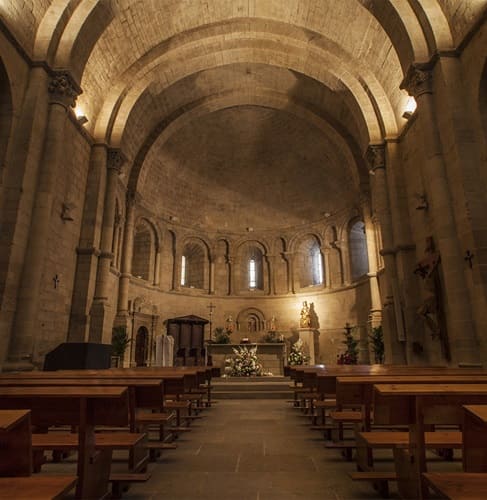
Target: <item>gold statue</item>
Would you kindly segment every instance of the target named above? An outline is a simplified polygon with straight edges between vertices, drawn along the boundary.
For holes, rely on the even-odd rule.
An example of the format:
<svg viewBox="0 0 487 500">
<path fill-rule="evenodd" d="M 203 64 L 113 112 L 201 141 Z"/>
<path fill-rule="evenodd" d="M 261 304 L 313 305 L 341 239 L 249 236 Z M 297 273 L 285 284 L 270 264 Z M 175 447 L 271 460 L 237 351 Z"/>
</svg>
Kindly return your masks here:
<svg viewBox="0 0 487 500">
<path fill-rule="evenodd" d="M 303 301 L 303 306 L 301 310 L 300 321 L 300 327 L 303 328 L 309 328 L 311 323 L 310 316 L 310 312 L 309 307 L 307 301 Z"/>
</svg>

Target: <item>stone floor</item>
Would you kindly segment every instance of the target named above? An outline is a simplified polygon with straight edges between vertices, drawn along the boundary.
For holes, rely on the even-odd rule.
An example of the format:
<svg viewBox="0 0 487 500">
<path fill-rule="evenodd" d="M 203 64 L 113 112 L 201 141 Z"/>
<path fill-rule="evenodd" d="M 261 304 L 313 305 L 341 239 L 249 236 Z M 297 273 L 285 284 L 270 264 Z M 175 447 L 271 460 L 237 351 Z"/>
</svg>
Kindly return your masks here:
<svg viewBox="0 0 487 500">
<path fill-rule="evenodd" d="M 185 433 L 177 440 L 178 446 L 176 450 L 165 451 L 157 463 L 150 464 L 151 479 L 145 483 L 132 485 L 123 498 L 127 500 L 157 499 L 178 500 L 281 500 L 373 499 L 378 495 L 369 483 L 352 482 L 346 473 L 356 470 L 354 463 L 345 461 L 337 450 L 325 450 L 322 433 L 309 430 L 299 412 L 282 400 L 223 400 L 203 413 L 204 418 L 193 423 L 191 432 Z M 385 468 L 393 467 L 388 458 L 384 456 L 381 465 Z M 398 498 L 394 485 L 391 485 L 391 498 Z"/>
</svg>

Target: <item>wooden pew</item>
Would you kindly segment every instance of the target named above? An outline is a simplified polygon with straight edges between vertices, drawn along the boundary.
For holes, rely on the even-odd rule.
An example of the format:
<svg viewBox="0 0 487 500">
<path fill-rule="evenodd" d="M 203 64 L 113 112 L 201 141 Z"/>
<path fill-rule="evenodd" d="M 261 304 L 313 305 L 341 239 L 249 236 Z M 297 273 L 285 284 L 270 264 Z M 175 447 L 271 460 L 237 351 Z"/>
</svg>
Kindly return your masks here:
<svg viewBox="0 0 487 500">
<path fill-rule="evenodd" d="M 32 469 L 31 430 L 30 410 L 0 410 L 0 499 L 16 499 L 26 498 L 33 499 L 40 498 L 44 499 L 48 498 L 59 499 L 73 489 L 77 481 L 77 477 L 72 475 L 66 476 L 41 476 L 31 477 Z"/>
<path fill-rule="evenodd" d="M 422 481 L 422 473 L 426 472 L 425 437 L 425 425 L 461 425 L 463 421 L 462 404 L 482 404 L 487 403 L 487 384 L 381 384 L 375 385 L 374 400 L 374 421 L 379 424 L 408 425 L 409 429 L 409 450 L 395 448 L 394 452 L 399 491 L 403 497 L 424 498 L 428 495 L 426 483 Z"/>
<path fill-rule="evenodd" d="M 464 409 L 463 432 L 463 473 L 423 473 L 423 477 L 429 487 L 437 494 L 443 498 L 468 499 L 487 497 L 487 405 L 466 405 Z"/>
<path fill-rule="evenodd" d="M 112 454 L 110 450 L 96 450 L 94 429 L 96 424 L 128 426 L 128 392 L 126 387 L 0 387 L 0 409 L 20 409 L 27 408 L 31 409 L 32 425 L 47 427 L 54 425 L 64 425 L 79 426 L 79 435 L 77 471 L 78 479 L 76 490 L 76 498 L 100 498 L 106 495 L 108 486 Z"/>
</svg>

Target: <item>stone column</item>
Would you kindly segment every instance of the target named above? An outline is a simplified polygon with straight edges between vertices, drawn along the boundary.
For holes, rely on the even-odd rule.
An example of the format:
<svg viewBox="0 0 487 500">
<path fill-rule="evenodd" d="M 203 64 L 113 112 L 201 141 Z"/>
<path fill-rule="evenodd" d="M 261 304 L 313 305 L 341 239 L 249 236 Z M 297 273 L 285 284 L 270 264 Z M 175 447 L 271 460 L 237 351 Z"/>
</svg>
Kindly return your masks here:
<svg viewBox="0 0 487 500">
<path fill-rule="evenodd" d="M 343 284 L 347 285 L 351 284 L 351 267 L 349 245 L 349 232 L 340 240 L 335 243 L 336 247 L 339 251 L 342 265 L 343 273 Z"/>
<path fill-rule="evenodd" d="M 209 294 L 214 296 L 215 292 L 215 260 L 214 258 L 210 256 L 209 265 Z"/>
<path fill-rule="evenodd" d="M 111 267 L 118 268 L 118 264 L 119 258 L 118 252 L 120 241 L 120 229 L 121 219 L 120 214 L 116 213 L 114 221 L 114 230 L 112 246 L 112 250 L 113 258 L 111 263 Z"/>
<path fill-rule="evenodd" d="M 409 68 L 408 74 L 400 87 L 407 90 L 416 99 L 419 125 L 423 144 L 424 160 L 421 164 L 428 202 L 428 212 L 431 217 L 434 241 L 441 257 L 441 266 L 444 282 L 444 300 L 452 358 L 452 364 L 479 363 L 479 353 L 469 300 L 467 284 L 464 273 L 464 258 L 457 234 L 452 198 L 448 183 L 433 96 L 433 76 L 430 70 L 414 65 Z"/>
<path fill-rule="evenodd" d="M 111 312 L 111 307 L 109 298 L 110 290 L 110 265 L 113 258 L 112 249 L 116 202 L 116 191 L 118 179 L 122 167 L 126 159 L 119 149 L 109 149 L 107 152 L 107 176 L 101 237 L 100 254 L 98 261 L 97 277 L 94 297 L 90 314 L 90 321 L 89 340 L 92 342 L 99 342 L 110 343 L 112 327 L 110 310 Z"/>
<path fill-rule="evenodd" d="M 153 285 L 158 287 L 160 283 L 160 275 L 161 255 L 161 249 L 159 245 L 158 245 L 156 249 L 155 257 L 154 272 L 154 276 Z"/>
<path fill-rule="evenodd" d="M 235 274 L 233 265 L 235 261 L 234 257 L 227 255 L 228 276 L 228 295 L 233 295 L 231 294 L 235 292 Z"/>
<path fill-rule="evenodd" d="M 45 138 L 30 229 L 29 240 L 25 258 L 17 304 L 9 353 L 10 367 L 23 360 L 29 361 L 33 353 L 36 335 L 38 331 L 37 322 L 41 292 L 41 281 L 47 252 L 52 213 L 55 196 L 55 184 L 62 160 L 67 112 L 70 107 L 74 107 L 77 96 L 81 93 L 81 89 L 67 71 L 53 73 L 48 85 L 49 104 Z M 27 362 L 26 367 L 32 366 Z"/>
<path fill-rule="evenodd" d="M 117 321 L 121 319 L 121 323 L 128 318 L 129 312 L 129 287 L 131 274 L 134 238 L 135 221 L 136 205 L 138 198 L 136 194 L 132 192 L 127 192 L 126 199 L 126 210 L 124 234 L 123 242 L 122 257 L 121 273 L 119 285 L 119 293 L 117 310 Z"/>
<path fill-rule="evenodd" d="M 276 261 L 276 256 L 272 255 L 268 255 L 267 258 L 269 269 L 269 295 L 275 295 L 276 293 L 275 273 Z"/>
<path fill-rule="evenodd" d="M 371 214 L 371 209 L 369 200 L 364 200 L 362 204 L 362 209 L 366 235 L 369 270 L 368 274 L 371 300 L 371 308 L 369 314 L 369 324 L 370 330 L 375 327 L 381 324 L 382 310 L 379 289 L 379 285 L 377 277 L 378 267 L 378 254 L 376 246 L 375 230 Z"/>
<path fill-rule="evenodd" d="M 394 308 L 388 315 L 388 320 L 385 325 L 384 339 L 385 343 L 385 361 L 403 365 L 406 361 L 403 343 L 406 339 L 402 314 L 402 308 L 398 283 L 393 235 L 386 175 L 385 154 L 385 146 L 381 144 L 369 146 L 366 155 L 372 177 L 372 197 L 375 210 L 382 229 L 383 248 L 380 252 L 383 256 L 388 288 L 385 292 L 382 300 L 385 306 Z"/>
<path fill-rule="evenodd" d="M 325 284 L 326 287 L 329 288 L 331 287 L 331 278 L 330 257 L 330 252 L 329 248 L 325 248 L 323 254 L 324 262 Z"/>
<path fill-rule="evenodd" d="M 173 277 L 172 289 L 175 291 L 181 291 L 181 283 L 182 261 L 182 250 L 179 238 L 176 237 L 175 252 L 174 256 Z"/>
<path fill-rule="evenodd" d="M 295 293 L 294 259 L 294 253 L 292 252 L 284 252 L 283 254 L 286 259 L 288 263 L 288 293 Z"/>
</svg>

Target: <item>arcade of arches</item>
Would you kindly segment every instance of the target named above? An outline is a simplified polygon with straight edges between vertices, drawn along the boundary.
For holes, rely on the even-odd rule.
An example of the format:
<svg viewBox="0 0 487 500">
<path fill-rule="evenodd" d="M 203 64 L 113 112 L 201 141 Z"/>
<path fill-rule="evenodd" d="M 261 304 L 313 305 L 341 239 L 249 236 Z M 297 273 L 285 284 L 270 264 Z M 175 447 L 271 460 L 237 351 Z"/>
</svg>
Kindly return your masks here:
<svg viewBox="0 0 487 500">
<path fill-rule="evenodd" d="M 0 370 L 42 366 L 44 354 L 65 341 L 110 342 L 113 326 L 127 326 L 140 340 L 131 360 L 143 364 L 148 339 L 164 332 L 166 319 L 189 315 L 212 319 L 213 328 L 231 326 L 235 343 L 245 336 L 257 341 L 270 329 L 288 338 L 298 329 L 302 303 L 314 304 L 317 360 L 330 363 L 341 352 L 344 324 L 354 325 L 361 340 L 361 361 L 368 362 L 366 339 L 373 326 L 383 325 L 387 363 L 482 364 L 487 354 L 487 0 L 192 0 L 188 2 L 137 0 L 0 0 Z"/>
</svg>

